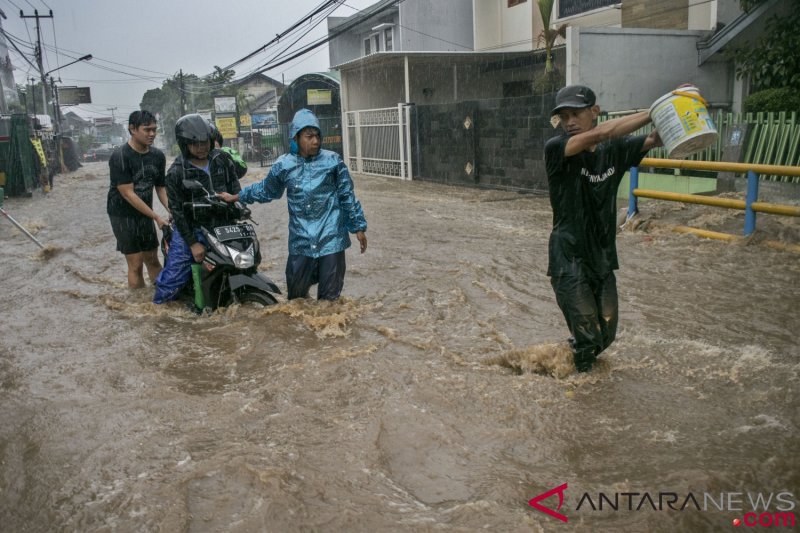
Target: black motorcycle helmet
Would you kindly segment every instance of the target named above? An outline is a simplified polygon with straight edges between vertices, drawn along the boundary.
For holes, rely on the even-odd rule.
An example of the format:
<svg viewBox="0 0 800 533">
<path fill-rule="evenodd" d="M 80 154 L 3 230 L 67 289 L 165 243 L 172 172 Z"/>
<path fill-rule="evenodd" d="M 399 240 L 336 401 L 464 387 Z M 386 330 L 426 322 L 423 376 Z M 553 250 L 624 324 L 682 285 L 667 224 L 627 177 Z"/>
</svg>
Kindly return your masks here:
<svg viewBox="0 0 800 533">
<path fill-rule="evenodd" d="M 188 144 L 193 143 L 201 143 L 207 141 L 213 141 L 211 134 L 211 130 L 207 121 L 200 114 L 187 114 L 177 120 L 175 127 L 176 140 L 184 158 L 191 157 L 188 150 Z"/>
<path fill-rule="evenodd" d="M 219 130 L 213 122 L 209 121 L 208 123 L 211 131 L 211 138 L 212 142 L 218 143 L 221 148 L 224 144 L 224 138 Z M 211 148 L 214 148 L 213 143 Z"/>
</svg>

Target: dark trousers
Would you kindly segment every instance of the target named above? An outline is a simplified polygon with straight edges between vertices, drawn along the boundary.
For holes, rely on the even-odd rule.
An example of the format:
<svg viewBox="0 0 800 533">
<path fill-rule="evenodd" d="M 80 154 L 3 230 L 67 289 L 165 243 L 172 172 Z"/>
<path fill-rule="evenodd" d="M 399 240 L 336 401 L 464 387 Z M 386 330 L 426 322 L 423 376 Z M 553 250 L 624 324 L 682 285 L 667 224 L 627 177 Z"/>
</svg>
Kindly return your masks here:
<svg viewBox="0 0 800 533">
<path fill-rule="evenodd" d="M 608 347 L 615 339 L 618 322 L 618 298 L 615 274 L 611 272 L 603 278 L 580 278 L 572 276 L 559 276 L 551 278 L 551 284 L 555 292 L 557 303 L 565 318 L 572 337 L 570 341 L 578 371 L 588 371 L 600 353 Z"/>
<path fill-rule="evenodd" d="M 345 251 L 335 253 L 317 258 L 298 255 L 289 255 L 286 266 L 286 278 L 289 300 L 307 297 L 311 286 L 318 283 L 317 294 L 317 300 L 335 300 L 339 298 L 343 287 L 346 268 L 345 257 Z"/>
<path fill-rule="evenodd" d="M 195 262 L 189 245 L 174 225 L 171 229 L 171 236 L 169 242 L 169 250 L 165 259 L 165 264 L 155 281 L 156 289 L 154 294 L 153 303 L 161 304 L 178 299 L 181 290 L 187 283 L 191 277 L 191 265 Z M 207 247 L 207 242 L 200 229 L 195 229 L 195 236 L 198 242 Z"/>
</svg>

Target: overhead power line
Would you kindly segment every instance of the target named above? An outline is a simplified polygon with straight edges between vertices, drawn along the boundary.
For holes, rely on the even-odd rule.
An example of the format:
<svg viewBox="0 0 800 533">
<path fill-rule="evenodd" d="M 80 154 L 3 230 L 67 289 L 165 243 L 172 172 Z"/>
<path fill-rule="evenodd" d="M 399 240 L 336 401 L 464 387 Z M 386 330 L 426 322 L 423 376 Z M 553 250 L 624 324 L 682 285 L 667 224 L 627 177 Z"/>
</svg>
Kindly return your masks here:
<svg viewBox="0 0 800 533">
<path fill-rule="evenodd" d="M 318 40 L 306 46 L 297 52 L 286 58 L 279 58 L 278 61 L 264 64 L 257 68 L 257 72 L 260 73 L 276 68 L 293 60 L 341 35 L 349 31 L 358 25 L 403 2 L 405 0 L 393 0 L 371 12 L 366 12 L 362 17 L 357 17 L 349 23 L 342 24 L 337 30 Z"/>
<path fill-rule="evenodd" d="M 28 58 L 26 54 L 21 51 L 17 46 L 13 39 L 9 38 L 7 40 L 13 47 L 22 57 L 25 61 L 38 71 L 38 67 L 31 62 Z M 4 30 L 0 29 L 0 33 L 7 37 L 9 36 Z"/>
<path fill-rule="evenodd" d="M 253 57 L 273 44 L 277 43 L 284 37 L 302 25 L 302 24 L 311 19 L 316 15 L 332 5 L 338 4 L 337 3 L 342 0 L 327 0 L 321 4 L 311 12 L 282 32 L 276 35 L 276 37 L 257 49 L 227 66 L 222 69 L 227 70 Z"/>
<path fill-rule="evenodd" d="M 328 16 L 340 6 L 334 4 L 334 5 L 309 28 L 303 28 L 303 32 L 297 31 L 301 34 L 296 39 L 281 50 L 274 53 L 266 60 L 268 63 L 282 57 L 287 52 L 308 34 L 308 32 L 314 29 L 321 23 L 325 21 Z M 253 69 L 239 79 L 242 79 L 259 72 L 257 69 Z"/>
</svg>

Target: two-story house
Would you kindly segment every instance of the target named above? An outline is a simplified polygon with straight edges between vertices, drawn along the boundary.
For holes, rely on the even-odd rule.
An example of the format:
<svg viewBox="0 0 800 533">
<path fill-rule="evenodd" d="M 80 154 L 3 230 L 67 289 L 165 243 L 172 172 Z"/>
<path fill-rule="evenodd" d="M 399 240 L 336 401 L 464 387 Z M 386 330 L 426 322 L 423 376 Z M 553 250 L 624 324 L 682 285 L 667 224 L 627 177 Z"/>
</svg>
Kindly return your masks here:
<svg viewBox="0 0 800 533">
<path fill-rule="evenodd" d="M 544 27 L 537 0 L 383 0 L 349 18 L 329 20 L 331 69 L 340 70 L 345 149 L 356 171 L 408 177 L 414 174 L 408 163 L 416 155 L 411 151 L 413 113 L 422 112 L 421 106 L 481 102 L 483 120 L 491 100 L 539 94 L 536 83 L 543 75 L 546 59 L 540 38 Z M 723 52 L 728 45 L 741 43 L 758 31 L 764 20 L 788 6 L 788 0 L 769 0 L 751 13 L 743 14 L 737 0 L 555 0 L 550 18 L 550 29 L 564 27 L 564 38 L 557 39 L 552 53 L 555 66 L 566 84 L 582 83 L 594 87 L 603 111 L 620 112 L 649 108 L 652 102 L 683 82 L 696 84 L 713 107 L 739 111 L 745 94 L 746 80 L 736 80 L 734 62 Z M 545 118 L 547 101 L 541 98 L 527 105 L 538 107 L 521 113 L 530 120 Z M 476 117 L 466 110 L 459 120 L 465 127 L 447 126 L 454 132 L 469 130 Z M 474 162 L 462 165 L 469 171 L 479 165 Z M 483 175 L 489 174 L 485 165 L 489 157 L 483 157 Z M 366 135 L 379 150 L 363 140 Z M 382 140 L 373 142 L 379 132 Z M 439 126 L 441 119 L 430 123 Z"/>
<path fill-rule="evenodd" d="M 648 108 L 653 101 L 677 84 L 688 82 L 698 86 L 713 107 L 741 111 L 742 102 L 747 93 L 747 80 L 736 80 L 735 65 L 724 52 L 726 46 L 743 44 L 755 36 L 762 34 L 764 22 L 770 17 L 788 9 L 790 2 L 783 0 L 770 0 L 749 13 L 743 13 L 738 0 L 556 0 L 551 20 L 552 26 L 567 25 L 563 67 L 567 83 L 583 83 L 594 87 L 605 110 L 614 111 Z"/>
<path fill-rule="evenodd" d="M 241 110 L 242 113 L 253 114 L 265 113 L 266 111 L 276 107 L 278 100 L 284 89 L 284 84 L 272 78 L 261 73 L 256 73 L 236 82 L 236 86 L 243 91 L 245 109 Z"/>
</svg>

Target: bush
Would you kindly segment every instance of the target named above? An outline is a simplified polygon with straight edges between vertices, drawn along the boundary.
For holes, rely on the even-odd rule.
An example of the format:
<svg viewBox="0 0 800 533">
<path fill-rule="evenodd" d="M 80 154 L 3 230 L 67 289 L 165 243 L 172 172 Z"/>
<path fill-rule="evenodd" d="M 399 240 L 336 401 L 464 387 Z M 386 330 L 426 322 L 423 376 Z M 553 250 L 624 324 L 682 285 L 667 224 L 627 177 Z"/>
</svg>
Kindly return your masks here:
<svg viewBox="0 0 800 533">
<path fill-rule="evenodd" d="M 800 113 L 800 93 L 796 90 L 787 87 L 775 89 L 768 89 L 756 92 L 748 96 L 745 100 L 743 106 L 745 112 L 779 112 L 784 111 L 789 112 L 794 111 Z"/>
</svg>

